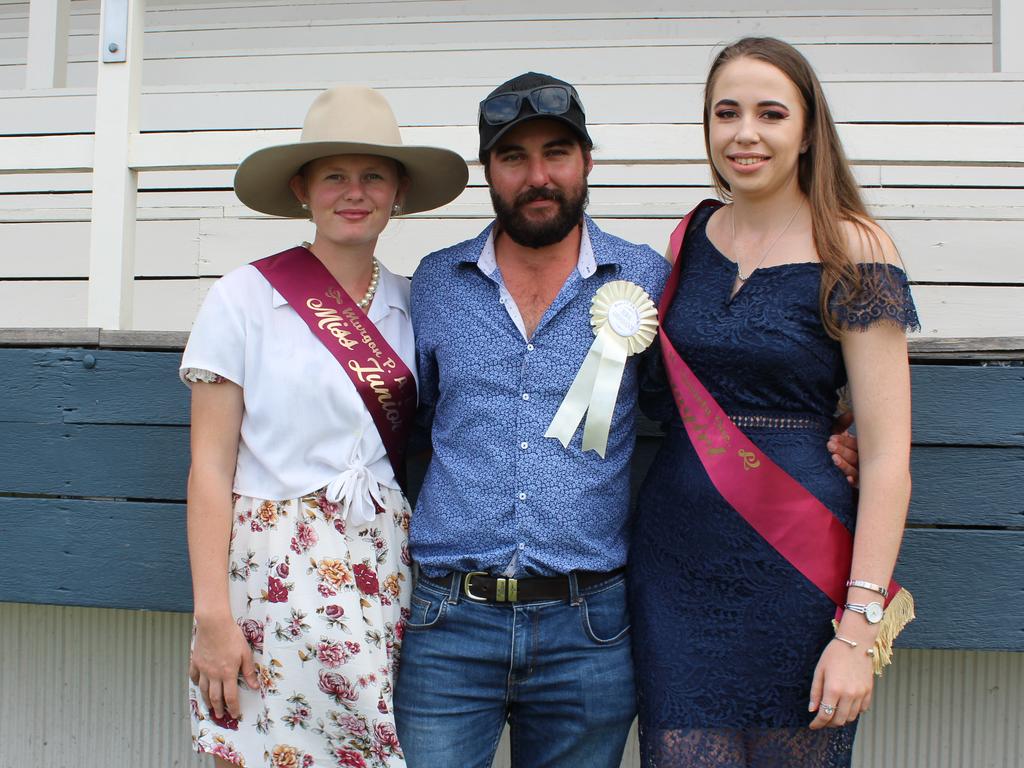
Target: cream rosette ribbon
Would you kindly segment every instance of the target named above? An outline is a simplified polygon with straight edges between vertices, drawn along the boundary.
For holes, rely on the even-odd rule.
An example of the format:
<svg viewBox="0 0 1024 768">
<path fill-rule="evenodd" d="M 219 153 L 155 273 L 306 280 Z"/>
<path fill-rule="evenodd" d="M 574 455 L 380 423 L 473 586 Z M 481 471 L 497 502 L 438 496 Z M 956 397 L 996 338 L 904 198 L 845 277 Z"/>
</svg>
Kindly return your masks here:
<svg viewBox="0 0 1024 768">
<path fill-rule="evenodd" d="M 586 413 L 582 444 L 583 451 L 594 450 L 604 459 L 611 422 L 627 358 L 648 348 L 657 334 L 657 310 L 649 295 L 639 286 L 631 282 L 619 280 L 606 283 L 594 295 L 590 310 L 591 322 L 596 338 L 544 436 L 557 439 L 567 448 Z"/>
</svg>

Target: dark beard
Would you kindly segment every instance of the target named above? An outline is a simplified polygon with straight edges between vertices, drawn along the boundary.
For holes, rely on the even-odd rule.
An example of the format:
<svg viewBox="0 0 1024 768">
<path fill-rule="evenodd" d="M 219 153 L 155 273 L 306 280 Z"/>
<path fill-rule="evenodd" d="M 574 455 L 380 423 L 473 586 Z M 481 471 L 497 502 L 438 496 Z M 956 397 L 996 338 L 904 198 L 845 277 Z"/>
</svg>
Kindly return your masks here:
<svg viewBox="0 0 1024 768">
<path fill-rule="evenodd" d="M 525 247 L 537 249 L 560 242 L 576 227 L 580 225 L 584 211 L 588 203 L 588 187 L 584 179 L 577 196 L 569 198 L 559 190 L 543 188 L 531 188 L 517 197 L 512 205 L 508 205 L 491 188 L 490 193 L 499 228 L 518 244 Z M 558 204 L 558 213 L 548 221 L 534 222 L 526 218 L 520 210 L 521 206 L 537 200 L 552 200 Z"/>
</svg>

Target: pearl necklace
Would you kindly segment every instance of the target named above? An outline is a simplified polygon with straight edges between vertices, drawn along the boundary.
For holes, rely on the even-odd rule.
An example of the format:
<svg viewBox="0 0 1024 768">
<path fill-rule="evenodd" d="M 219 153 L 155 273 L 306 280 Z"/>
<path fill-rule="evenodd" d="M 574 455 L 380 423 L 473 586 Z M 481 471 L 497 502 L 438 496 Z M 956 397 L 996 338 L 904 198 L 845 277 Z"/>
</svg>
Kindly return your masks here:
<svg viewBox="0 0 1024 768">
<path fill-rule="evenodd" d="M 370 281 L 367 290 L 362 298 L 356 302 L 361 309 L 366 310 L 371 304 L 377 290 L 379 282 L 380 272 L 379 262 L 373 257 L 372 271 Z"/>
<path fill-rule="evenodd" d="M 372 260 L 372 271 L 368 287 L 362 298 L 355 302 L 360 309 L 366 310 L 371 304 L 379 285 L 380 271 L 379 263 L 375 257 Z M 308 241 L 303 241 L 302 246 L 311 252 L 311 245 Z"/>
<path fill-rule="evenodd" d="M 732 242 L 731 243 L 733 256 L 736 261 L 737 271 L 737 278 L 741 283 L 745 283 L 752 275 L 762 265 L 769 254 L 776 244 L 787 231 L 802 208 L 804 203 L 803 199 L 785 226 L 781 231 L 774 239 L 751 270 L 744 277 L 735 244 L 736 236 L 735 209 L 733 204 L 731 211 Z"/>
</svg>

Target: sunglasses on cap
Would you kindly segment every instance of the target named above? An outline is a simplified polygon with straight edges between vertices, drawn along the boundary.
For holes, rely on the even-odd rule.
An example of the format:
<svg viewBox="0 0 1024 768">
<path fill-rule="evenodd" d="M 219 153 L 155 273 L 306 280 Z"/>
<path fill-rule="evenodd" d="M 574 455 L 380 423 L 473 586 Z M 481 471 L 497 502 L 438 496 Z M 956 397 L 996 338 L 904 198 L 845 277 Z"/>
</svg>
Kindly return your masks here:
<svg viewBox="0 0 1024 768">
<path fill-rule="evenodd" d="M 558 116 L 568 112 L 574 99 L 581 112 L 584 111 L 580 98 L 575 89 L 570 86 L 553 84 L 548 84 L 521 91 L 512 91 L 494 95 L 487 98 L 480 104 L 480 115 L 489 125 L 496 126 L 505 124 L 512 121 L 518 116 L 525 98 L 537 114 Z"/>
</svg>

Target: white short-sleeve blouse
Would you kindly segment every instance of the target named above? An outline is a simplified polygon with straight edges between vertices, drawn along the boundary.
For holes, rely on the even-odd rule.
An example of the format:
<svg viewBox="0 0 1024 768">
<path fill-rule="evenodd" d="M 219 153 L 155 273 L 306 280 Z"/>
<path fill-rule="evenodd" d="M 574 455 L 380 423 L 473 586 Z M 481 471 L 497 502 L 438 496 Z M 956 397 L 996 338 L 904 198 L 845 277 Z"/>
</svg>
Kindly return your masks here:
<svg viewBox="0 0 1024 768">
<path fill-rule="evenodd" d="M 284 299 L 253 266 L 247 264 L 225 275 L 213 285 L 197 316 L 181 362 L 182 380 L 187 369 L 203 369 L 242 386 L 244 403 L 234 491 L 245 496 L 274 500 L 293 499 L 326 486 L 328 498 L 340 504 L 356 523 L 374 519 L 373 499 L 381 500 L 379 486 L 398 488 L 391 465 L 372 419 L 346 372 Z M 409 318 L 409 280 L 395 275 L 381 266 L 378 288 L 367 315 L 410 369 L 415 372 L 414 336 Z"/>
</svg>

